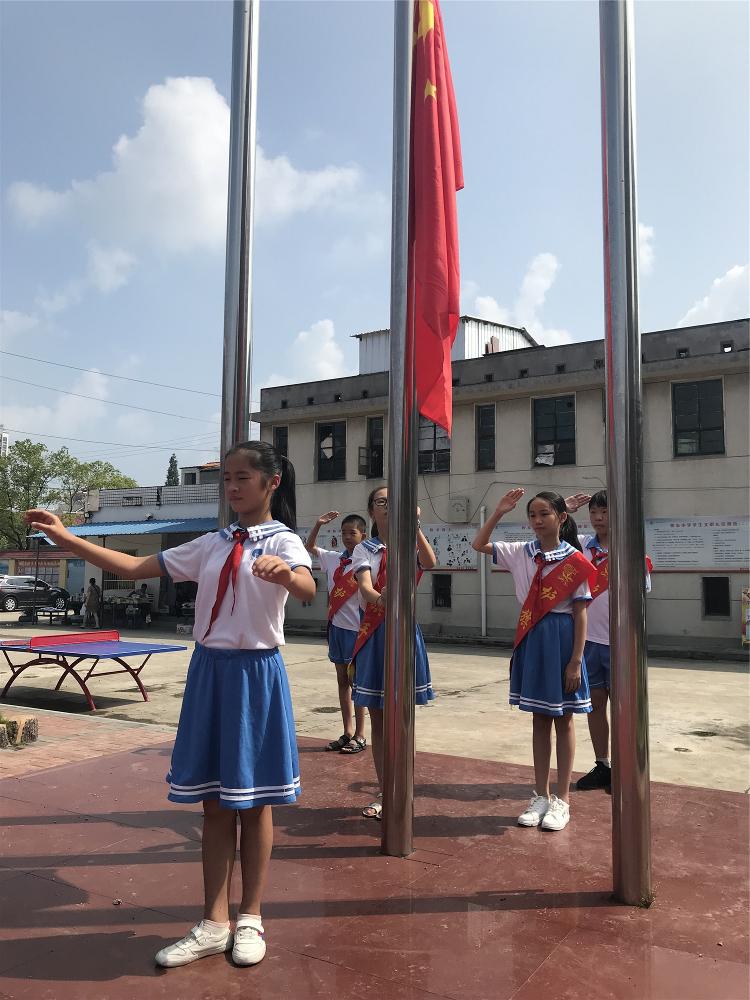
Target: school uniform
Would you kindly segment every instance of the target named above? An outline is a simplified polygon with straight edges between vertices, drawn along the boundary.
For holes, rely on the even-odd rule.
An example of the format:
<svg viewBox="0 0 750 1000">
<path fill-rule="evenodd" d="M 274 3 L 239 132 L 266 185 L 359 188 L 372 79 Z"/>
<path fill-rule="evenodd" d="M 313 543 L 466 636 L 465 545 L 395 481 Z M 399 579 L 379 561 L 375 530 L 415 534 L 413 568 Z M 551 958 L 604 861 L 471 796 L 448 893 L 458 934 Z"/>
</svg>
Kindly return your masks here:
<svg viewBox="0 0 750 1000">
<path fill-rule="evenodd" d="M 540 619 L 527 633 L 515 649 L 512 658 L 509 703 L 529 712 L 559 717 L 569 712 L 586 713 L 592 711 L 585 656 L 581 668 L 581 683 L 576 691 L 569 694 L 564 691 L 564 673 L 572 655 L 574 638 L 573 605 L 575 601 L 592 601 L 588 583 L 583 583 Z M 493 542 L 493 563 L 511 573 L 519 602 L 523 607 L 537 571 L 537 554 L 543 559 L 542 580 L 554 570 L 556 564 L 578 550 L 566 542 L 562 542 L 552 551 L 542 553 L 538 540 L 530 542 Z"/>
<path fill-rule="evenodd" d="M 378 708 L 383 708 L 384 698 L 385 624 L 384 619 L 356 654 L 353 688 L 353 701 L 355 705 Z M 421 629 L 416 623 L 415 646 L 415 704 L 424 705 L 434 699 L 428 660 Z M 365 540 L 356 546 L 352 555 L 352 572 L 357 574 L 366 568 L 370 571 L 372 582 L 376 581 L 386 547 L 378 538 Z M 360 616 L 364 617 L 368 602 L 359 594 Z"/>
<path fill-rule="evenodd" d="M 328 625 L 328 657 L 333 664 L 348 664 L 351 660 L 354 647 L 360 624 L 358 595 L 356 590 L 347 601 L 335 612 Z M 327 577 L 328 592 L 331 594 L 336 585 L 335 575 L 341 570 L 344 577 L 352 572 L 352 554 L 345 550 L 341 552 L 316 547 L 316 552 L 319 562 Z"/>
<path fill-rule="evenodd" d="M 261 555 L 276 555 L 293 567 L 311 567 L 311 558 L 297 535 L 277 520 L 248 528 L 246 541 L 237 537 L 238 523 L 158 554 L 162 570 L 175 582 L 198 581 L 193 632 L 196 643 L 188 673 L 169 775 L 171 802 L 192 803 L 208 799 L 218 800 L 222 806 L 235 809 L 295 802 L 301 790 L 294 719 L 286 671 L 278 647 L 284 644 L 283 620 L 288 591 L 283 587 L 252 576 L 253 563 Z M 220 578 L 228 572 L 228 558 L 234 553 L 237 561 L 222 601 L 217 600 Z"/>
<path fill-rule="evenodd" d="M 604 688 L 609 690 L 611 686 L 609 628 L 609 589 L 607 588 L 594 598 L 588 608 L 587 623 L 587 641 L 585 647 L 585 654 L 590 688 Z M 608 550 L 602 546 L 595 534 L 578 536 L 584 554 L 595 566 L 608 557 Z M 646 592 L 651 590 L 650 574 L 646 572 Z"/>
</svg>

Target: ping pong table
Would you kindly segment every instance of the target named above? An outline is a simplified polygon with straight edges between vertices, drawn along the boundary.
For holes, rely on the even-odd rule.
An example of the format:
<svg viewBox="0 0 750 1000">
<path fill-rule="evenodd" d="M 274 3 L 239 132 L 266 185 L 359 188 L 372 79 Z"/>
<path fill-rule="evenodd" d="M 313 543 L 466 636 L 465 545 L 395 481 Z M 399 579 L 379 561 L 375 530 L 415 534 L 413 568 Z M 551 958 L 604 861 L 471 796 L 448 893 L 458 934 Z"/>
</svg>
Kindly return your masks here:
<svg viewBox="0 0 750 1000">
<path fill-rule="evenodd" d="M 59 667 L 62 671 L 54 690 L 58 690 L 69 675 L 79 684 L 87 700 L 90 710 L 95 711 L 96 707 L 88 687 L 88 679 L 123 673 L 129 674 L 135 682 L 144 700 L 148 702 L 148 695 L 140 679 L 140 674 L 153 654 L 186 650 L 187 646 L 133 642 L 121 639 L 118 630 L 83 632 L 0 641 L 0 649 L 11 672 L 11 676 L 0 694 L 0 698 L 6 698 L 10 687 L 27 668 L 38 665 L 51 664 Z M 119 664 L 119 669 L 97 671 L 98 665 L 103 662 L 107 666 L 107 661 Z M 18 662 L 12 658 L 12 654 L 31 654 L 31 658 Z M 141 657 L 140 662 L 134 666 L 126 662 L 126 658 Z"/>
</svg>

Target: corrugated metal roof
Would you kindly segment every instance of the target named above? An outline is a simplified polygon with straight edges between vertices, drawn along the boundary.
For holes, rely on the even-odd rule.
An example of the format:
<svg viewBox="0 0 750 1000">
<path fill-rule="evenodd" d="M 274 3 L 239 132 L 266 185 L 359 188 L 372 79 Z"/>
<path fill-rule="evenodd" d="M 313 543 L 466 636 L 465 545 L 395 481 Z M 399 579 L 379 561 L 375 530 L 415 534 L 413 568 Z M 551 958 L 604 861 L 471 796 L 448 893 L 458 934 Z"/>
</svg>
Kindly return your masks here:
<svg viewBox="0 0 750 1000">
<path fill-rule="evenodd" d="M 218 518 L 189 518 L 187 519 L 157 520 L 151 520 L 116 522 L 92 522 L 85 525 L 74 526 L 68 529 L 75 537 L 101 537 L 142 534 L 148 535 L 155 534 L 206 532 L 218 529 Z"/>
</svg>

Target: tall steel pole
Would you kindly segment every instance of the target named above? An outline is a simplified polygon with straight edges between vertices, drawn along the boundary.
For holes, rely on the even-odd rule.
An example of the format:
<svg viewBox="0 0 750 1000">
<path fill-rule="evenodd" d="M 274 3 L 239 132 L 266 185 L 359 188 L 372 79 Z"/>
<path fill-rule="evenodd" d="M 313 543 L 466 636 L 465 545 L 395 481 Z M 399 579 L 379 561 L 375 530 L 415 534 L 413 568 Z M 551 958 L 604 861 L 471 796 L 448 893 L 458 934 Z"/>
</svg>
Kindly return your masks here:
<svg viewBox="0 0 750 1000">
<path fill-rule="evenodd" d="M 251 399 L 252 308 L 252 252 L 256 149 L 259 0 L 233 0 L 233 19 L 231 107 L 225 287 L 221 438 L 221 458 L 234 443 L 247 439 L 249 434 Z M 219 526 L 227 524 L 229 512 L 221 488 L 219 494 Z"/>
<path fill-rule="evenodd" d="M 415 552 L 417 489 L 415 388 L 414 383 L 414 345 L 407 313 L 408 305 L 410 138 L 413 25 L 414 3 L 394 0 L 394 74 L 391 285 L 389 407 L 389 503 L 384 720 L 384 758 L 382 848 L 384 854 L 405 857 L 412 852 L 414 762 L 415 630 Z"/>
<path fill-rule="evenodd" d="M 615 895 L 621 902 L 648 906 L 652 900 L 651 869 L 647 675 L 645 649 L 645 570 L 642 445 L 641 360 L 638 308 L 638 252 L 636 195 L 634 40 L 633 0 L 599 0 L 601 78 L 606 356 L 606 422 L 608 493 L 610 533 L 609 560 L 612 743 L 613 871 Z"/>
</svg>

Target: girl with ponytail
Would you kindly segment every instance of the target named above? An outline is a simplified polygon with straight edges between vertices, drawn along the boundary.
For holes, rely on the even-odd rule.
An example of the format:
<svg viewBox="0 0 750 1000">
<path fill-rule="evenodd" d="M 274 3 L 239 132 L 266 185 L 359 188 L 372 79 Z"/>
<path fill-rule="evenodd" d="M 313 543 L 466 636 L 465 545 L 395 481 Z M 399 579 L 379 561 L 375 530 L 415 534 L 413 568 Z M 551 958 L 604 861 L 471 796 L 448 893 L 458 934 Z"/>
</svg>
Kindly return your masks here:
<svg viewBox="0 0 750 1000">
<path fill-rule="evenodd" d="M 491 555 L 497 567 L 511 572 L 521 609 L 511 662 L 510 704 L 533 714 L 533 752 L 536 788 L 526 809 L 518 819 L 519 825 L 557 831 L 567 826 L 570 817 L 569 790 L 575 751 L 574 713 L 590 713 L 592 707 L 583 652 L 586 638 L 586 612 L 591 596 L 589 581 L 595 573 L 588 559 L 582 555 L 575 523 L 567 511 L 565 499 L 557 493 L 545 491 L 536 494 L 527 504 L 527 517 L 536 537 L 532 542 L 490 542 L 491 534 L 500 519 L 515 508 L 525 491 L 517 487 L 506 494 L 471 543 L 475 550 Z M 557 795 L 550 795 L 551 729 L 555 722 L 557 761 Z"/>
<path fill-rule="evenodd" d="M 194 634 L 195 640 L 169 773 L 170 801 L 203 804 L 203 870 L 205 899 L 203 917 L 183 938 L 157 952 L 156 963 L 169 968 L 231 950 L 234 963 L 245 966 L 260 963 L 266 952 L 261 919 L 261 897 L 270 860 L 273 838 L 272 804 L 293 804 L 301 792 L 293 711 L 285 669 L 278 647 L 284 643 L 283 626 L 284 607 L 289 594 L 302 601 L 314 599 L 315 588 L 310 557 L 294 530 L 296 526 L 294 467 L 266 442 L 248 441 L 235 446 L 225 455 L 223 477 L 226 498 L 237 519 L 229 526 L 152 556 L 138 557 L 102 548 L 70 534 L 56 515 L 37 510 L 27 512 L 27 521 L 50 538 L 99 567 L 131 580 L 168 576 L 176 582 L 197 581 Z M 229 897 L 239 821 L 242 894 L 234 936 L 230 929 Z"/>
</svg>

